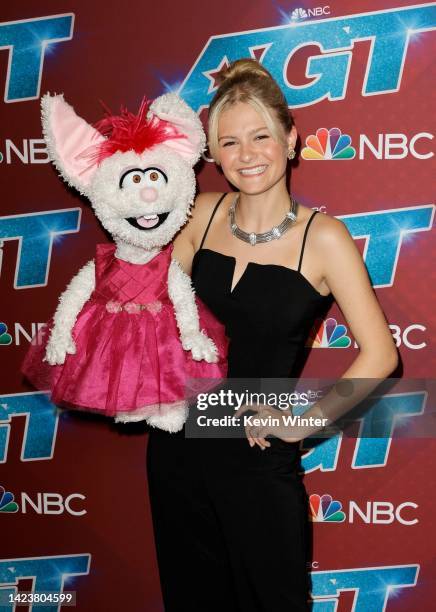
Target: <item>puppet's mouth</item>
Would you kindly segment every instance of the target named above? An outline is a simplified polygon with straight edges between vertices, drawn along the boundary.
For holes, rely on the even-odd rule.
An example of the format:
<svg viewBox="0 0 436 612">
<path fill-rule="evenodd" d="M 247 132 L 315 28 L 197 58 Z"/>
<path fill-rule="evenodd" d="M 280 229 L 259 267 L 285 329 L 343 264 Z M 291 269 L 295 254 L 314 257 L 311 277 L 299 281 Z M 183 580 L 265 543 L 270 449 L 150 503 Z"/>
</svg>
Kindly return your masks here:
<svg viewBox="0 0 436 612">
<path fill-rule="evenodd" d="M 147 230 L 154 229 L 158 227 L 168 218 L 169 212 L 165 212 L 160 214 L 154 214 L 146 215 L 138 217 L 134 217 L 126 218 L 126 221 L 131 225 L 137 229 L 142 230 Z"/>
</svg>

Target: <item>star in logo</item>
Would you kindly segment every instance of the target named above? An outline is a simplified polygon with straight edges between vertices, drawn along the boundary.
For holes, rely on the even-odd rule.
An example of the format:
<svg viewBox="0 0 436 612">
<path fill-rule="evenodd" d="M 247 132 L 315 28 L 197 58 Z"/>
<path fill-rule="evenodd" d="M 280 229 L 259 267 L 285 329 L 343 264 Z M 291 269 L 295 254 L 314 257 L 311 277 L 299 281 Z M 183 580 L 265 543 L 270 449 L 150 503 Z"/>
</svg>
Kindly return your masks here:
<svg viewBox="0 0 436 612">
<path fill-rule="evenodd" d="M 227 57 L 228 56 L 224 56 L 221 61 L 217 68 L 207 71 L 205 71 L 202 73 L 210 82 L 208 90 L 208 94 L 212 93 L 212 92 L 217 90 L 218 86 L 217 78 L 219 80 L 219 74 L 223 71 L 228 67 L 230 63 Z"/>
<path fill-rule="evenodd" d="M 272 43 L 268 43 L 268 44 L 253 46 L 249 47 L 249 51 L 252 58 L 256 60 L 261 64 L 263 60 L 266 53 L 270 47 L 271 47 Z"/>
</svg>

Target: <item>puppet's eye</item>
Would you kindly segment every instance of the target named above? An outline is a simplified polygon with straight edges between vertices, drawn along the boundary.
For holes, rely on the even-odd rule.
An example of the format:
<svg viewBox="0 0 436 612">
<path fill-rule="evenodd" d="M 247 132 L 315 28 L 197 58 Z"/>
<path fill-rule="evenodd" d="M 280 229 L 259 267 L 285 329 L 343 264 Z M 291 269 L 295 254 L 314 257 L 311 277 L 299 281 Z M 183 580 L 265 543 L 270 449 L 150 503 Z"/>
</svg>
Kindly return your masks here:
<svg viewBox="0 0 436 612">
<path fill-rule="evenodd" d="M 167 178 L 164 172 L 157 168 L 146 168 L 144 171 L 144 177 L 147 185 L 155 187 L 159 187 L 165 185 L 167 182 Z"/>
<path fill-rule="evenodd" d="M 120 188 L 126 189 L 130 189 L 141 186 L 145 183 L 143 174 L 142 170 L 135 169 L 125 173 L 121 178 L 120 183 Z"/>
<path fill-rule="evenodd" d="M 121 177 L 119 183 L 119 187 L 123 189 L 133 189 L 145 187 L 150 187 L 159 188 L 164 186 L 168 181 L 166 174 L 158 168 L 154 167 L 148 167 L 143 170 L 138 168 L 126 171 Z"/>
</svg>

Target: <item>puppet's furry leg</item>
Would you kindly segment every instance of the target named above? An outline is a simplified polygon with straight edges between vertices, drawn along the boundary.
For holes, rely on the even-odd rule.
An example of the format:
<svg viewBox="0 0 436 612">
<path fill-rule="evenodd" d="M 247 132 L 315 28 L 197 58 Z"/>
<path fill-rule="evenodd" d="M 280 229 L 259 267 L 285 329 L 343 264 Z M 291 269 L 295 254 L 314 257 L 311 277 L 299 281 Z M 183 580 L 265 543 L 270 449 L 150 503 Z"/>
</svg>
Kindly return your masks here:
<svg viewBox="0 0 436 612">
<path fill-rule="evenodd" d="M 181 430 L 187 418 L 188 410 L 186 402 L 181 402 L 177 404 L 167 405 L 163 404 L 160 408 L 160 413 L 150 416 L 146 419 L 148 424 L 154 427 L 173 433 L 177 432 Z"/>
<path fill-rule="evenodd" d="M 181 430 L 186 420 L 188 412 L 188 406 L 186 401 L 182 400 L 177 402 L 159 404 L 137 409 L 131 412 L 120 412 L 115 417 L 115 422 L 120 423 L 125 423 L 138 422 L 146 420 L 148 424 L 154 427 L 173 433 Z M 150 410 L 156 410 L 155 414 L 150 414 Z"/>
<path fill-rule="evenodd" d="M 51 330 L 50 337 L 47 344 L 45 359 L 50 365 L 59 365 L 64 363 L 66 354 L 74 354 L 76 349 L 72 335 L 72 331 L 78 315 L 94 289 L 95 285 L 95 267 L 94 260 L 91 260 L 81 268 L 77 274 L 71 281 L 60 297 L 59 301 L 54 317 L 54 325 Z"/>
<path fill-rule="evenodd" d="M 215 344 L 204 332 L 199 330 L 199 318 L 194 293 L 189 276 L 183 271 L 179 263 L 174 258 L 171 262 L 168 274 L 168 290 L 170 298 L 173 304 L 177 323 L 183 348 L 191 351 L 192 357 L 196 361 L 204 360 L 210 363 L 215 363 L 218 359 L 217 350 Z"/>
</svg>

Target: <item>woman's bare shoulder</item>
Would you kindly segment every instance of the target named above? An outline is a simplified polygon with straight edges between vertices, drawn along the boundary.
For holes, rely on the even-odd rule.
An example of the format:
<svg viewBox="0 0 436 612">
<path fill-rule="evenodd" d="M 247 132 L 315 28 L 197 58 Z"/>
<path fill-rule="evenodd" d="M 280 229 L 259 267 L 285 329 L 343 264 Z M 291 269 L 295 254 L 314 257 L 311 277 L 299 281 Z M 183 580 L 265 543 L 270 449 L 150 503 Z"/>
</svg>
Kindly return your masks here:
<svg viewBox="0 0 436 612">
<path fill-rule="evenodd" d="M 217 203 L 224 194 L 217 192 L 207 192 L 198 195 L 194 202 L 191 212 L 191 216 L 188 224 L 191 240 L 196 248 L 205 231 L 210 218 Z"/>
<path fill-rule="evenodd" d="M 316 230 L 312 229 L 312 240 L 321 248 L 329 248 L 340 245 L 346 245 L 354 242 L 344 222 L 337 218 L 326 213 L 320 213 L 315 216 L 314 223 Z"/>
<path fill-rule="evenodd" d="M 215 206 L 219 200 L 224 194 L 219 192 L 206 192 L 198 195 L 195 200 L 192 207 L 191 211 L 192 219 L 200 219 L 206 217 L 212 213 Z"/>
<path fill-rule="evenodd" d="M 177 253 L 187 250 L 192 250 L 196 251 L 206 228 L 215 206 L 218 201 L 223 194 L 218 192 L 207 192 L 198 195 L 194 201 L 188 221 L 175 237 L 174 242 L 174 248 Z M 181 253 L 179 257 L 184 257 Z"/>
<path fill-rule="evenodd" d="M 324 271 L 324 277 L 327 278 L 330 272 L 335 271 L 338 275 L 338 262 L 347 262 L 350 267 L 356 272 L 364 269 L 364 262 L 358 246 L 349 231 L 345 223 L 340 219 L 325 213 L 315 214 L 312 225 L 310 228 L 310 238 L 312 242 L 313 248 L 322 264 Z M 334 288 L 329 285 L 332 292 Z"/>
</svg>

